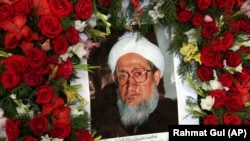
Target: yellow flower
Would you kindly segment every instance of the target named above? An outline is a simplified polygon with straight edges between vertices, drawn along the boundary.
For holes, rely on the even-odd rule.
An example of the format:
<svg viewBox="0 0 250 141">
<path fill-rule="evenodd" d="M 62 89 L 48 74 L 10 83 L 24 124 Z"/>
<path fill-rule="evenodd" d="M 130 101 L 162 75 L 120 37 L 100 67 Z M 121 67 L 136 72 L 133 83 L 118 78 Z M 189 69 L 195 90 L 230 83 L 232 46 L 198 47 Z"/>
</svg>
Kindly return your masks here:
<svg viewBox="0 0 250 141">
<path fill-rule="evenodd" d="M 198 51 L 198 47 L 194 44 L 190 43 L 185 44 L 187 43 L 183 43 L 183 45 L 180 49 L 180 53 L 184 56 L 184 62 L 188 62 L 192 60 L 194 60 L 200 63 L 201 65 L 200 54 Z"/>
<path fill-rule="evenodd" d="M 67 100 L 69 103 L 73 102 L 76 98 L 79 99 L 80 102 L 84 103 L 84 99 L 82 97 L 77 91 L 78 89 L 82 87 L 82 86 L 81 84 L 70 86 L 65 83 L 64 86 L 64 90 L 63 90 L 65 95 L 67 96 Z"/>
</svg>

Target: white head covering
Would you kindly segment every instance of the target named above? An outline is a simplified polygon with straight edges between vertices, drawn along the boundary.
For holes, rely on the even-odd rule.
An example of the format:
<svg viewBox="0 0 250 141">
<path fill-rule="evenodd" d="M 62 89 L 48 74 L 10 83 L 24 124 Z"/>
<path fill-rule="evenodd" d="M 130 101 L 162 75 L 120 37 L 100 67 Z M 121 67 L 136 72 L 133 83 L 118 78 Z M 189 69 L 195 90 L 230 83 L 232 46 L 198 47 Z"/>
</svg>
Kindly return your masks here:
<svg viewBox="0 0 250 141">
<path fill-rule="evenodd" d="M 126 32 L 123 36 L 122 35 L 114 45 L 111 50 L 108 57 L 108 63 L 112 72 L 113 73 L 114 73 L 117 61 L 120 57 L 128 53 L 136 53 L 140 55 L 146 59 L 150 61 L 159 69 L 161 73 L 161 77 L 163 76 L 164 70 L 164 57 L 160 49 L 159 48 L 144 37 L 138 36 L 138 33 Z"/>
</svg>

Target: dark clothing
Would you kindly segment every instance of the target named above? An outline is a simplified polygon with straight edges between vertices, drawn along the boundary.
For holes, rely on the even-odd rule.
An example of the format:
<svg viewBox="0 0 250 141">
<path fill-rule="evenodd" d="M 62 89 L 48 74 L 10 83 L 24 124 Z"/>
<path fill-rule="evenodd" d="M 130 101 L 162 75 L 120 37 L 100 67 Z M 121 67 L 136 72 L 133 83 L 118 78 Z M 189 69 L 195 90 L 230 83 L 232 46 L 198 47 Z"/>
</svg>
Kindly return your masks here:
<svg viewBox="0 0 250 141">
<path fill-rule="evenodd" d="M 160 99 L 158 103 L 158 105 L 154 112 L 150 114 L 148 121 L 147 121 L 143 124 L 139 126 L 135 126 L 127 127 L 127 128 L 121 123 L 120 119 L 119 110 L 116 104 L 117 98 L 116 88 L 115 85 L 111 85 L 106 88 L 107 90 L 108 88 L 110 93 L 101 93 L 97 94 L 96 99 L 92 101 L 91 105 L 92 123 L 92 129 L 96 129 L 98 134 L 102 135 L 102 139 L 107 138 L 119 137 L 133 135 L 147 134 L 150 133 L 168 132 L 168 125 L 171 124 L 178 124 L 178 122 L 177 101 L 163 97 L 160 97 Z M 104 88 L 104 92 L 106 91 Z M 111 96 L 106 96 L 109 95 Z M 110 99 L 105 99 L 108 98 Z"/>
</svg>

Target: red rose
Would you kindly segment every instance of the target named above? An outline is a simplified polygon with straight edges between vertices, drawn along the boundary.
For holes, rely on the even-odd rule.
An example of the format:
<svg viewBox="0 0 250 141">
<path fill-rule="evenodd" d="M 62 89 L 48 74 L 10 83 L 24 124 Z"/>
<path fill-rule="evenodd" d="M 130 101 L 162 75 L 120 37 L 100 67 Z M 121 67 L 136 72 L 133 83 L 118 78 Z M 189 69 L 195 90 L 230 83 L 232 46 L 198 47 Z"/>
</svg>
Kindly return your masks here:
<svg viewBox="0 0 250 141">
<path fill-rule="evenodd" d="M 204 11 L 208 9 L 211 4 L 211 0 L 196 0 L 196 3 L 197 7 L 200 11 Z"/>
<path fill-rule="evenodd" d="M 9 20 L 13 18 L 14 14 L 14 10 L 12 5 L 6 4 L 2 4 L 0 7 L 0 21 L 7 20 Z"/>
<path fill-rule="evenodd" d="M 232 97 L 228 97 L 225 102 L 225 106 L 227 110 L 232 111 L 236 111 L 244 109 L 245 106 L 244 105 L 241 98 L 239 97 L 241 96 L 230 96 Z"/>
<path fill-rule="evenodd" d="M 240 20 L 235 21 L 231 20 L 229 21 L 228 22 L 230 26 L 230 31 L 233 33 L 238 33 L 240 30 Z"/>
<path fill-rule="evenodd" d="M 27 136 L 22 140 L 25 141 L 39 141 L 39 140 L 31 136 Z"/>
<path fill-rule="evenodd" d="M 240 19 L 240 28 L 247 34 L 249 34 L 250 32 L 250 22 L 244 18 Z"/>
<path fill-rule="evenodd" d="M 68 41 L 71 45 L 74 44 L 78 43 L 80 39 L 79 34 L 79 33 L 74 27 L 70 26 L 70 27 L 66 29 L 65 34 L 65 36 Z"/>
<path fill-rule="evenodd" d="M 7 33 L 6 35 L 5 33 L 4 44 L 4 48 L 7 50 L 11 50 L 16 49 L 18 44 L 18 40 L 16 36 L 16 34 L 8 32 Z"/>
<path fill-rule="evenodd" d="M 31 10 L 33 5 L 32 6 L 32 1 L 30 0 L 20 0 L 16 3 L 15 3 L 14 7 L 15 15 L 22 15 L 26 16 L 26 15 L 30 14 Z"/>
<path fill-rule="evenodd" d="M 214 115 L 208 115 L 208 116 L 204 118 L 203 124 L 206 125 L 218 125 L 219 123 L 219 119 Z"/>
<path fill-rule="evenodd" d="M 223 116 L 224 124 L 227 125 L 241 125 L 242 122 L 240 117 L 238 115 L 234 114 L 225 113 Z"/>
<path fill-rule="evenodd" d="M 64 105 L 65 102 L 64 101 L 62 98 L 59 97 L 54 99 L 53 100 L 51 103 L 45 104 L 42 106 L 42 111 L 40 112 L 44 115 L 47 115 L 51 113 L 54 109 L 60 106 Z"/>
<path fill-rule="evenodd" d="M 221 59 L 220 52 L 219 52 L 210 45 L 205 45 L 201 50 L 201 58 L 202 64 L 203 64 L 209 67 L 215 67 L 220 63 Z"/>
<path fill-rule="evenodd" d="M 250 86 L 249 86 L 246 84 L 250 82 L 250 68 L 243 68 L 241 72 L 242 73 L 237 73 L 236 78 L 237 81 L 239 81 L 240 85 L 247 87 L 250 87 Z"/>
<path fill-rule="evenodd" d="M 105 7 L 109 7 L 110 5 L 110 0 L 99 0 L 100 3 Z"/>
<path fill-rule="evenodd" d="M 250 48 L 245 46 L 241 46 L 239 50 L 237 50 L 241 53 L 243 53 L 250 54 Z"/>
<path fill-rule="evenodd" d="M 233 75 L 229 73 L 224 73 L 220 75 L 218 79 L 224 87 L 231 87 L 233 83 L 234 79 Z"/>
<path fill-rule="evenodd" d="M 55 93 L 53 88 L 51 86 L 47 85 L 42 85 L 44 86 L 40 86 L 37 90 L 35 95 L 36 97 L 36 103 L 39 104 L 46 104 L 52 102 L 53 98 L 55 97 Z"/>
<path fill-rule="evenodd" d="M 209 95 L 213 97 L 215 100 L 213 107 L 218 108 L 219 108 L 226 103 L 225 102 L 225 101 L 227 97 L 226 92 L 222 90 L 219 89 L 211 91 Z"/>
<path fill-rule="evenodd" d="M 220 8 L 225 10 L 230 11 L 232 10 L 236 3 L 237 2 L 235 2 L 231 0 L 223 0 L 225 1 L 219 0 L 213 0 L 214 7 Z"/>
<path fill-rule="evenodd" d="M 249 126 L 250 125 L 250 121 L 246 120 L 248 121 L 243 121 L 243 125 L 248 125 Z"/>
<path fill-rule="evenodd" d="M 39 21 L 39 25 L 38 25 L 41 30 L 42 34 L 52 39 L 58 36 L 62 31 L 62 26 L 58 18 L 51 15 L 43 15 L 45 16 L 41 16 Z"/>
<path fill-rule="evenodd" d="M 42 66 L 46 63 L 46 56 L 45 52 L 37 48 L 34 47 L 30 49 L 25 52 L 25 56 L 28 62 L 29 66 L 33 67 L 34 68 L 38 68 Z"/>
<path fill-rule="evenodd" d="M 192 21 L 193 26 L 196 27 L 202 25 L 202 24 L 204 20 L 204 19 L 203 15 L 199 13 L 195 13 L 193 16 Z"/>
<path fill-rule="evenodd" d="M 31 67 L 27 68 L 25 72 L 23 74 L 23 78 L 22 76 L 24 83 L 26 83 L 28 86 L 33 87 L 40 86 L 44 81 L 45 83 L 45 80 L 41 74 L 42 73 L 36 72 L 38 71 L 33 68 L 29 68 Z"/>
<path fill-rule="evenodd" d="M 219 28 L 217 27 L 215 22 L 214 21 L 212 22 L 207 22 L 203 24 L 202 23 L 202 28 L 201 33 L 202 37 L 206 39 L 212 39 L 213 35 L 219 31 Z"/>
<path fill-rule="evenodd" d="M 28 66 L 27 61 L 25 57 L 20 55 L 13 55 L 8 57 L 7 57 L 5 61 L 5 67 L 7 70 L 11 70 L 19 72 L 24 72 L 27 67 Z"/>
<path fill-rule="evenodd" d="M 190 10 L 186 10 L 185 8 L 185 10 L 178 12 L 177 15 L 178 21 L 183 22 L 187 22 L 191 20 L 192 16 L 192 12 Z"/>
<path fill-rule="evenodd" d="M 75 131 L 76 141 L 94 141 L 93 137 L 91 135 L 88 130 L 77 130 Z"/>
<path fill-rule="evenodd" d="M 240 54 L 239 54 L 236 52 L 230 51 L 232 52 L 228 52 L 225 57 L 226 63 L 228 66 L 232 67 L 236 67 L 241 64 L 242 60 Z"/>
<path fill-rule="evenodd" d="M 46 116 L 39 114 L 41 115 L 37 115 L 32 118 L 29 122 L 29 126 L 32 131 L 35 135 L 41 136 L 42 135 L 46 132 L 48 128 L 49 122 Z"/>
<path fill-rule="evenodd" d="M 226 31 L 222 37 L 216 39 L 212 39 L 212 43 L 214 46 L 218 46 L 215 48 L 219 51 L 226 51 L 230 48 L 231 48 L 234 42 L 234 38 L 231 32 Z"/>
<path fill-rule="evenodd" d="M 79 0 L 77 4 L 76 3 L 75 12 L 75 17 L 76 19 L 85 20 L 89 18 L 92 14 L 93 12 L 93 7 L 92 0 Z"/>
<path fill-rule="evenodd" d="M 53 120 L 53 124 L 55 124 L 53 125 L 60 124 L 70 125 L 70 116 L 71 108 L 69 107 L 60 106 L 56 108 L 52 111 Z"/>
<path fill-rule="evenodd" d="M 19 120 L 8 119 L 6 122 L 6 129 L 5 129 L 8 141 L 16 141 L 18 139 L 20 132 L 20 127 L 22 123 L 22 122 L 23 121 Z"/>
<path fill-rule="evenodd" d="M 201 81 L 208 81 L 212 79 L 213 79 L 213 69 L 209 67 L 202 65 L 200 66 L 199 66 L 197 70 L 197 74 Z"/>
<path fill-rule="evenodd" d="M 73 65 L 71 61 L 71 60 L 68 59 L 65 63 L 64 61 L 63 64 L 61 64 L 58 68 L 57 76 L 59 77 L 63 77 L 64 79 L 68 80 L 69 78 L 72 74 L 74 70 Z"/>
<path fill-rule="evenodd" d="M 9 71 L 4 71 L 1 75 L 1 82 L 4 88 L 8 89 L 12 89 L 19 85 L 20 81 L 21 83 L 21 78 L 20 74 L 12 70 L 7 70 Z"/>
<path fill-rule="evenodd" d="M 64 139 L 65 138 L 69 136 L 71 131 L 71 129 L 70 125 L 61 124 L 58 124 L 54 125 L 50 131 L 50 136 L 54 138 Z"/>
<path fill-rule="evenodd" d="M 49 8 L 51 12 L 54 16 L 59 18 L 63 18 L 67 16 L 72 13 L 73 9 L 73 3 L 69 0 L 49 0 Z"/>
<path fill-rule="evenodd" d="M 52 43 L 52 47 L 56 54 L 61 55 L 61 54 L 65 54 L 67 51 L 69 47 L 67 40 L 64 36 L 59 36 L 55 38 Z"/>
</svg>

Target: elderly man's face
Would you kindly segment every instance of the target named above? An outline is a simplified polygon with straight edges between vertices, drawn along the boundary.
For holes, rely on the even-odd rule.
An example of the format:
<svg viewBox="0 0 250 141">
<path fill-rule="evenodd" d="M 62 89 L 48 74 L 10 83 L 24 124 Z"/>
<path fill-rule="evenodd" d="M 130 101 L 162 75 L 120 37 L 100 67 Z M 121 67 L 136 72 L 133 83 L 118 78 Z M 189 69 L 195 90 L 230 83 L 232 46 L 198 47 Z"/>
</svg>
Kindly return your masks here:
<svg viewBox="0 0 250 141">
<path fill-rule="evenodd" d="M 117 71 L 116 75 L 124 72 L 129 75 L 128 79 L 124 85 L 119 85 L 120 96 L 122 100 L 122 101 L 131 106 L 136 106 L 142 102 L 143 101 L 148 101 L 152 93 L 152 83 L 158 84 L 160 80 L 160 73 L 158 70 L 154 75 L 152 71 L 150 71 L 146 72 L 147 78 L 146 80 L 140 83 L 136 82 L 131 76 L 131 72 L 136 69 L 141 68 L 145 69 L 146 70 L 151 70 L 147 60 L 141 56 L 137 54 L 133 53 L 129 53 L 122 56 L 118 59 L 116 67 Z"/>
</svg>

